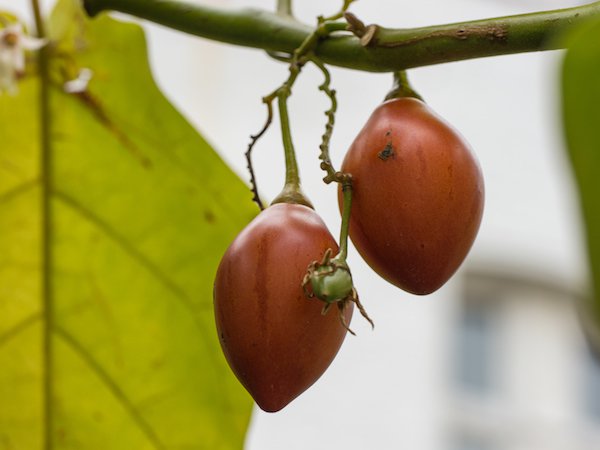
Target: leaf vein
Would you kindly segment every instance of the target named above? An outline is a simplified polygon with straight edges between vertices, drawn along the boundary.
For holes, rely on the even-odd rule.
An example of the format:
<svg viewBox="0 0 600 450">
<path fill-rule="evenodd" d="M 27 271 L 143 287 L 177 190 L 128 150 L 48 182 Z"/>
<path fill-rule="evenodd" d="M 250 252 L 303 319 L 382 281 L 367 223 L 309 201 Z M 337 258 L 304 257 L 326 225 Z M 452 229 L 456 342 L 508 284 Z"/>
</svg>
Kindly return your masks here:
<svg viewBox="0 0 600 450">
<path fill-rule="evenodd" d="M 54 334 L 61 338 L 67 344 L 71 347 L 86 364 L 98 377 L 129 414 L 139 428 L 152 443 L 155 448 L 159 450 L 166 450 L 165 446 L 160 440 L 153 428 L 146 422 L 141 414 L 124 392 L 115 381 L 93 357 L 89 352 L 76 338 L 60 327 L 55 326 L 53 329 Z"/>
<path fill-rule="evenodd" d="M 41 313 L 37 312 L 25 318 L 2 334 L 0 334 L 0 347 L 6 344 L 11 340 L 27 329 L 41 318 Z"/>
<path fill-rule="evenodd" d="M 116 231 L 112 227 L 75 199 L 69 195 L 59 191 L 55 191 L 54 195 L 66 205 L 92 223 L 107 237 L 114 242 L 146 269 L 156 278 L 183 303 L 185 304 L 192 314 L 194 314 L 194 306 L 184 290 L 167 276 L 158 266 Z"/>
<path fill-rule="evenodd" d="M 173 281 L 145 255 L 129 242 L 109 225 L 87 208 L 69 195 L 63 192 L 55 191 L 54 193 L 55 197 L 93 224 L 111 240 L 118 245 L 128 254 L 150 273 L 170 291 L 189 312 L 193 320 L 194 324 L 207 351 L 207 355 L 211 360 L 212 364 L 209 365 L 214 369 L 215 381 L 220 387 L 221 392 L 228 392 L 224 385 L 223 378 L 217 369 L 220 365 L 213 348 L 209 345 L 210 339 L 205 328 L 201 322 L 194 305 L 184 290 Z M 219 400 L 224 410 L 229 411 L 233 409 L 227 396 L 218 396 Z M 204 312 L 208 308 L 202 308 Z"/>
<path fill-rule="evenodd" d="M 39 180 L 38 178 L 34 178 L 36 179 L 29 180 L 20 184 L 13 188 L 0 194 L 0 204 L 6 203 L 22 194 L 27 192 L 33 187 L 38 184 Z"/>
<path fill-rule="evenodd" d="M 173 149 L 177 147 L 180 142 L 186 142 L 185 137 L 175 141 L 167 148 L 163 145 L 145 129 L 126 119 L 114 111 L 106 112 L 91 94 L 79 97 L 83 104 L 100 122 L 116 139 L 140 161 L 143 167 L 148 168 L 152 167 L 152 161 L 138 149 L 134 141 L 127 136 L 123 129 L 134 131 L 137 138 L 146 147 L 150 147 L 156 152 L 164 156 L 192 183 L 207 193 L 207 198 L 219 198 L 221 190 L 208 183 L 203 177 L 193 173 L 186 164 L 184 164 Z M 236 219 L 233 209 L 224 207 L 223 202 L 219 201 L 213 206 L 230 219 Z M 209 148 L 207 159 L 213 157 L 213 164 L 223 164 L 217 152 Z M 203 143 L 208 147 L 206 141 L 202 138 Z M 197 136 L 201 136 L 194 130 Z"/>
</svg>

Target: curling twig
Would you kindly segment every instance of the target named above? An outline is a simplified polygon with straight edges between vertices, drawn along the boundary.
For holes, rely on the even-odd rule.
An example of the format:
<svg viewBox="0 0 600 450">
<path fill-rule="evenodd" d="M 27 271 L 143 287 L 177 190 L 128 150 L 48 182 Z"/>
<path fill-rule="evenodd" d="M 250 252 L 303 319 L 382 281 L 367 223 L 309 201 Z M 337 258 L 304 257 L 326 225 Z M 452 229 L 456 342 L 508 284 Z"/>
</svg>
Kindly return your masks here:
<svg viewBox="0 0 600 450">
<path fill-rule="evenodd" d="M 341 10 L 337 13 L 328 17 L 318 16 L 318 25 L 314 30 L 291 55 L 289 69 L 289 75 L 285 82 L 271 93 L 263 98 L 263 102 L 268 106 L 268 116 L 264 126 L 259 133 L 251 136 L 251 141 L 246 152 L 246 157 L 251 178 L 251 187 L 253 194 L 253 199 L 262 211 L 264 208 L 258 194 L 257 183 L 251 159 L 251 153 L 256 143 L 264 134 L 272 123 L 273 110 L 272 103 L 277 98 L 280 113 L 283 141 L 286 160 L 286 179 L 284 190 L 272 203 L 292 201 L 310 206 L 310 202 L 303 197 L 300 191 L 300 183 L 287 114 L 287 100 L 291 94 L 292 88 L 304 65 L 315 58 L 313 52 L 321 40 L 327 37 L 330 33 L 345 29 L 345 22 L 335 22 L 344 16 L 347 9 L 354 0 L 344 0 Z M 326 75 L 326 81 L 322 89 L 332 100 L 334 104 L 332 112 L 328 116 L 328 123 L 331 128 L 326 134 L 330 137 L 333 127 L 333 120 L 336 107 L 335 98 L 335 93 L 329 89 L 330 79 L 328 71 L 322 63 L 315 62 Z M 287 2 L 279 2 L 280 7 L 291 4 Z M 278 60 L 282 55 L 274 55 Z M 329 140 L 324 143 L 327 149 Z"/>
<path fill-rule="evenodd" d="M 319 158 L 321 161 L 320 167 L 327 173 L 323 180 L 326 184 L 336 181 L 341 182 L 342 174 L 335 171 L 329 155 L 329 146 L 335 122 L 335 114 L 337 110 L 337 106 L 336 91 L 330 87 L 331 81 L 331 77 L 329 72 L 325 65 L 314 56 L 311 61 L 320 69 L 324 76 L 324 81 L 318 88 L 327 95 L 331 103 L 330 108 L 325 113 L 328 119 L 325 126 L 325 132 L 322 136 L 322 141 L 319 147 L 321 151 Z"/>
<path fill-rule="evenodd" d="M 257 204 L 261 211 L 265 209 L 259 195 L 258 190 L 255 173 L 254 171 L 251 157 L 252 151 L 256 143 L 264 134 L 271 125 L 273 118 L 273 112 L 272 99 L 265 97 L 263 100 L 267 107 L 268 112 L 266 121 L 261 130 L 256 134 L 250 136 L 251 140 L 245 153 L 247 165 L 250 175 L 251 190 L 253 194 L 252 200 Z"/>
</svg>

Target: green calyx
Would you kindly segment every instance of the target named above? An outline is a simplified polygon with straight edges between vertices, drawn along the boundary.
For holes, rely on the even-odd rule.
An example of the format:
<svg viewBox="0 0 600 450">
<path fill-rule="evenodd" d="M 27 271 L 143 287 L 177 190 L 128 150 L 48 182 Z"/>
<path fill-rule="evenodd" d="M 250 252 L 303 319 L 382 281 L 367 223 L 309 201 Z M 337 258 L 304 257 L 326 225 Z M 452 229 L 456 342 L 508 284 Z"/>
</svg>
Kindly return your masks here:
<svg viewBox="0 0 600 450">
<path fill-rule="evenodd" d="M 314 296 L 328 304 L 339 302 L 347 299 L 352 296 L 354 289 L 354 284 L 347 263 L 336 258 L 330 260 L 331 252 L 330 248 L 325 254 L 322 261 L 319 263 L 315 261 L 309 268 L 305 279 L 304 286 L 310 284 L 311 291 L 310 296 Z"/>
<path fill-rule="evenodd" d="M 358 297 L 358 295 L 353 285 L 352 277 L 348 266 L 345 260 L 345 253 L 340 252 L 335 258 L 331 259 L 332 249 L 328 249 L 325 253 L 321 262 L 317 261 L 313 261 L 308 267 L 307 272 L 302 282 L 302 286 L 308 298 L 316 297 L 325 303 L 322 310 L 322 315 L 326 314 L 332 305 L 336 305 L 338 309 L 340 322 L 347 331 L 354 335 L 356 334 L 349 328 L 345 315 L 345 311 L 350 303 L 354 303 L 357 307 L 364 318 L 374 327 L 373 322 L 366 312 Z"/>
<path fill-rule="evenodd" d="M 299 185 L 290 184 L 286 184 L 283 189 L 278 195 L 270 204 L 273 205 L 279 203 L 298 204 L 306 206 L 312 209 L 314 209 L 313 205 L 304 194 L 301 189 Z"/>
<path fill-rule="evenodd" d="M 351 274 L 347 265 L 339 262 L 334 259 L 312 270 L 309 276 L 309 280 L 312 292 L 315 296 L 326 303 L 330 304 L 347 299 L 351 295 L 354 288 Z"/>
</svg>

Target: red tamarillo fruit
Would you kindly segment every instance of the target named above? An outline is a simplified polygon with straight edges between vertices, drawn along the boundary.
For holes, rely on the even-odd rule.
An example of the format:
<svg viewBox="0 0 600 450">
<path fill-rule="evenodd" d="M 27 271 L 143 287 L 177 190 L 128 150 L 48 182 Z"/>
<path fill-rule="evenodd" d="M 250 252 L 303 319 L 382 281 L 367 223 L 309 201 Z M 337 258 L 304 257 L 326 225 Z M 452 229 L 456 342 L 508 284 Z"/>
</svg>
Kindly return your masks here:
<svg viewBox="0 0 600 450">
<path fill-rule="evenodd" d="M 386 101 L 377 107 L 348 150 L 341 169 L 353 176 L 353 201 L 350 225 L 350 238 L 361 255 L 371 268 L 389 282 L 411 293 L 423 295 L 437 290 L 453 275 L 467 255 L 475 239 L 482 217 L 484 201 L 484 185 L 480 168 L 468 144 L 450 125 L 437 115 L 424 103 L 416 98 L 404 97 Z"/>
</svg>

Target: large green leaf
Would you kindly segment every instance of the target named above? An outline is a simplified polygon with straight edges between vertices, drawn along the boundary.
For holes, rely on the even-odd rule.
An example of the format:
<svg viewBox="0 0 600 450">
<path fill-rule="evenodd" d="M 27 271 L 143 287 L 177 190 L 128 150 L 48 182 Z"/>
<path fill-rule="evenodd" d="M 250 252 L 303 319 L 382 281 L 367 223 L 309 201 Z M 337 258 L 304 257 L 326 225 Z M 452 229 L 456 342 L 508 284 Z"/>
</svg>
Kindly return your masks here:
<svg viewBox="0 0 600 450">
<path fill-rule="evenodd" d="M 127 450 L 160 449 L 241 449 L 252 402 L 231 374 L 221 353 L 213 322 L 212 283 L 218 261 L 230 240 L 255 214 L 247 187 L 230 171 L 197 132 L 175 111 L 155 86 L 148 67 L 143 31 L 137 25 L 120 23 L 106 16 L 90 21 L 84 17 L 76 0 L 61 0 L 48 27 L 53 38 L 50 129 L 50 138 L 44 147 L 39 104 L 40 78 L 31 75 L 20 82 L 18 96 L 0 98 L 0 449 L 32 450 L 43 449 Z M 94 74 L 86 94 L 65 94 L 61 82 L 82 68 L 90 68 Z"/>
<path fill-rule="evenodd" d="M 591 311 L 596 321 L 596 330 L 600 324 L 600 21 L 595 21 L 575 30 L 569 38 L 569 47 L 564 61 L 562 85 L 563 89 L 563 109 L 565 130 L 569 154 L 578 187 L 587 236 L 588 251 L 595 294 L 590 304 Z M 600 333 L 592 333 L 600 339 Z"/>
</svg>

